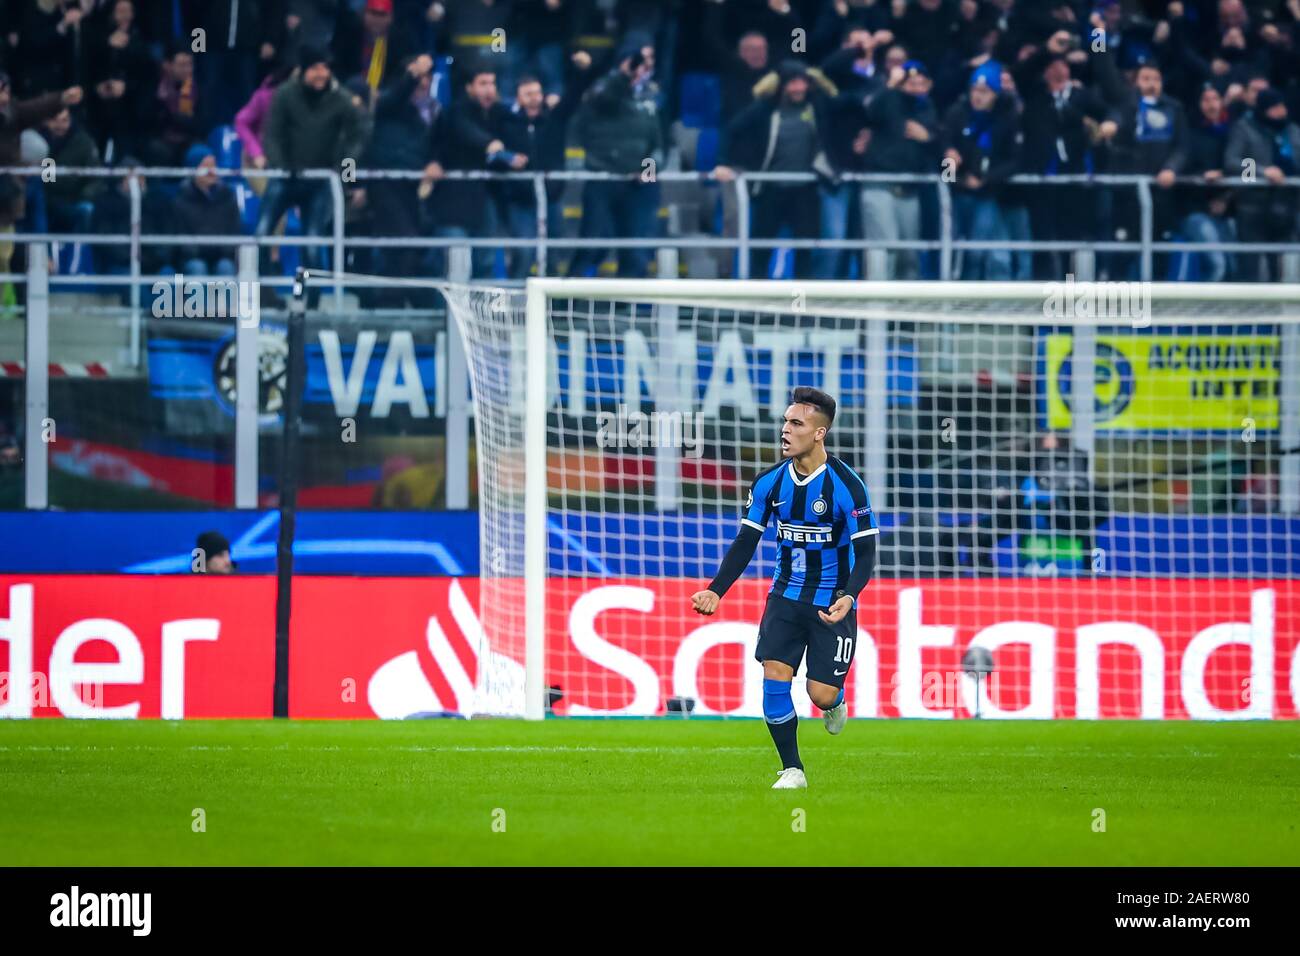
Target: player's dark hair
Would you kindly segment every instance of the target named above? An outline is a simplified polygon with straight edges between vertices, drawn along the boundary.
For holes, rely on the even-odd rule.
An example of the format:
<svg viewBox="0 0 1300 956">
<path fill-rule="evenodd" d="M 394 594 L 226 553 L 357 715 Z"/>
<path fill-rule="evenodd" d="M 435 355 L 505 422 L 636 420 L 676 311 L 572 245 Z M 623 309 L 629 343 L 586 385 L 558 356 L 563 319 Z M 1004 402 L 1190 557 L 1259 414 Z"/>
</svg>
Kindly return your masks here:
<svg viewBox="0 0 1300 956">
<path fill-rule="evenodd" d="M 806 404 L 812 406 L 826 418 L 828 427 L 833 422 L 836 412 L 836 400 L 823 391 L 807 386 L 800 386 L 793 390 L 791 397 L 791 404 Z"/>
</svg>

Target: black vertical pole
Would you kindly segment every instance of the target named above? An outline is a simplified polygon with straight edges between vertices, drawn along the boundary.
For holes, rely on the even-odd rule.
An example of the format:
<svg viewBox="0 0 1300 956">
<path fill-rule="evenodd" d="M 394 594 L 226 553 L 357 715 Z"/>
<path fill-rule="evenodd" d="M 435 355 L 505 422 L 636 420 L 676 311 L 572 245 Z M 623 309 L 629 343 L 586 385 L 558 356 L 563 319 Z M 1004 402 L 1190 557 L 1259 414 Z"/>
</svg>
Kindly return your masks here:
<svg viewBox="0 0 1300 956">
<path fill-rule="evenodd" d="M 299 477 L 299 447 L 301 400 L 305 376 L 305 348 L 306 270 L 299 268 L 294 278 L 293 291 L 288 310 L 287 357 L 283 389 L 283 430 L 279 482 L 279 531 L 277 549 L 277 599 L 273 715 L 278 718 L 289 717 L 289 639 L 297 490 Z"/>
</svg>

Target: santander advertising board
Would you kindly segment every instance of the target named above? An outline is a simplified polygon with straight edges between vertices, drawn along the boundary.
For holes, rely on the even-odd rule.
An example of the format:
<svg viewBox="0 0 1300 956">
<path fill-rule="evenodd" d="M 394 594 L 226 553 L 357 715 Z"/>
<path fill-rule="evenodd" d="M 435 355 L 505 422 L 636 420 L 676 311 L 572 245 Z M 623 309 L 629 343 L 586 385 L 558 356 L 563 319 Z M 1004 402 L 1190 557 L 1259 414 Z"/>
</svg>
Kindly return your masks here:
<svg viewBox="0 0 1300 956">
<path fill-rule="evenodd" d="M 1295 719 L 1300 688 L 1300 583 L 1230 579 L 1002 580 L 878 580 L 872 582 L 859 600 L 857 652 L 846 688 L 851 716 L 950 719 L 979 715 L 992 718 Z M 0 575 L 0 717 L 185 718 L 255 718 L 273 715 L 275 580 L 269 576 L 205 577 L 117 575 Z M 767 582 L 739 581 L 712 619 L 688 612 L 693 579 L 553 579 L 548 589 L 546 681 L 561 691 L 556 715 L 663 715 L 669 697 L 692 697 L 696 714 L 760 715 L 762 670 L 751 660 Z M 289 661 L 290 717 L 402 719 L 418 713 L 469 713 L 483 640 L 477 578 L 375 578 L 303 576 L 295 579 Z M 979 692 L 959 663 L 970 647 L 988 648 L 996 669 Z M 796 703 L 807 716 L 815 712 L 796 681 Z"/>
</svg>

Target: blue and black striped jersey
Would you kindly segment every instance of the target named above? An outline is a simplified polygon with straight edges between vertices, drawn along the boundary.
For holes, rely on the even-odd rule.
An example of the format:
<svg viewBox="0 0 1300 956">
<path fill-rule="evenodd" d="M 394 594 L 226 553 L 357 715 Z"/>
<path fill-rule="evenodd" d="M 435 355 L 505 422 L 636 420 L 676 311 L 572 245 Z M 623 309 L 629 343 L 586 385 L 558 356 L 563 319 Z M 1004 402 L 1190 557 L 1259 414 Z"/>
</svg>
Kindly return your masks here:
<svg viewBox="0 0 1300 956">
<path fill-rule="evenodd" d="M 836 591 L 846 586 L 854 563 L 853 540 L 879 532 L 865 483 L 847 464 L 831 455 L 826 462 L 808 477 L 797 474 L 793 462 L 787 459 L 758 475 L 749 491 L 742 523 L 763 532 L 771 518 L 775 517 L 779 555 L 771 591 L 792 600 L 828 607 Z"/>
</svg>

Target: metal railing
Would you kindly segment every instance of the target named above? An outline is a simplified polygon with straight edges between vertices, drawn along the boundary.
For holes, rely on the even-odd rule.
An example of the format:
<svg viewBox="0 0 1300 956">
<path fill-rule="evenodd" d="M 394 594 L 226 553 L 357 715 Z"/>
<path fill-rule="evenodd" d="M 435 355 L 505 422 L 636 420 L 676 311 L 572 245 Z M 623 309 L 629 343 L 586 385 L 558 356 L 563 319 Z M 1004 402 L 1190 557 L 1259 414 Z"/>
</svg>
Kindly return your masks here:
<svg viewBox="0 0 1300 956">
<path fill-rule="evenodd" d="M 879 253 L 903 251 L 938 252 L 938 278 L 952 279 L 956 253 L 994 250 L 1077 253 L 1132 253 L 1139 257 L 1139 279 L 1152 280 L 1155 254 L 1170 252 L 1269 253 L 1300 258 L 1300 243 L 1164 242 L 1154 237 L 1153 177 L 1135 175 L 1018 175 L 1006 182 L 1012 185 L 1038 187 L 1077 185 L 1132 188 L 1139 210 L 1140 234 L 1132 240 L 989 240 L 957 237 L 954 219 L 952 184 L 939 174 L 844 174 L 838 182 L 935 188 L 939 203 L 937 239 L 819 239 L 753 237 L 750 186 L 767 182 L 813 184 L 820 180 L 814 173 L 738 173 L 731 183 L 737 214 L 737 235 L 585 238 L 556 236 L 548 220 L 548 182 L 630 181 L 640 177 L 585 171 L 521 172 L 447 171 L 443 181 L 531 182 L 537 226 L 536 237 L 347 235 L 345 182 L 337 171 L 321 169 L 299 171 L 216 169 L 222 177 L 298 178 L 329 183 L 332 207 L 332 227 L 330 236 L 208 236 L 146 235 L 142 233 L 142 194 L 137 177 L 176 178 L 192 176 L 197 170 L 180 167 L 59 167 L 58 176 L 128 179 L 132 229 L 128 235 L 48 233 L 19 233 L 8 236 L 15 241 L 42 241 L 131 246 L 129 276 L 59 276 L 59 284 L 138 284 L 142 279 L 139 256 L 144 246 L 170 246 L 183 239 L 189 245 L 234 247 L 254 243 L 261 246 L 329 247 L 336 264 L 344 262 L 348 248 L 535 248 L 538 276 L 550 275 L 549 254 L 552 249 L 715 249 L 736 252 L 736 278 L 750 278 L 750 253 L 756 249 L 854 250 L 865 254 L 863 276 L 874 279 L 886 278 Z M 1216 189 L 1300 188 L 1300 177 L 1291 177 L 1281 184 L 1227 178 L 1211 182 L 1198 177 L 1179 177 L 1174 185 Z M 380 180 L 422 180 L 423 170 L 356 170 L 347 185 Z M 709 172 L 659 171 L 653 180 L 658 183 L 719 184 Z M 0 174 L 41 176 L 43 167 L 0 167 Z M 342 307 L 342 283 L 334 285 L 336 307 Z M 289 277 L 272 277 L 262 281 L 288 286 Z M 23 275 L 4 274 L 0 281 L 24 282 Z"/>
</svg>

